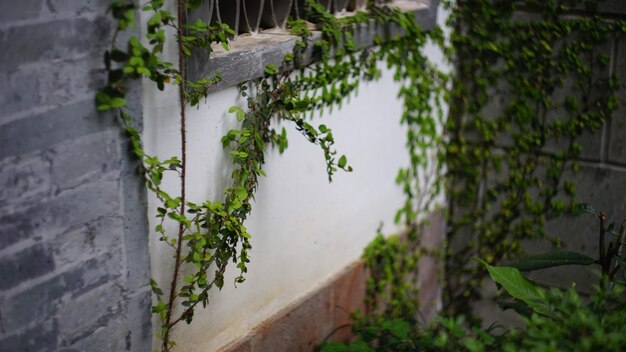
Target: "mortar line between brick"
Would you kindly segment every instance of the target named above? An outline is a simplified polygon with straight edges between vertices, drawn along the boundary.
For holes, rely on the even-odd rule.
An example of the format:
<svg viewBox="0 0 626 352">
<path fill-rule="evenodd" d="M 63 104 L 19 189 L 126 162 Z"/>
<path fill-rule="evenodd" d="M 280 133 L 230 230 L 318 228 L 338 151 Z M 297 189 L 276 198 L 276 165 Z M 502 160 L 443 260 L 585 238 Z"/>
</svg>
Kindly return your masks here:
<svg viewBox="0 0 626 352">
<path fill-rule="evenodd" d="M 39 106 L 3 116 L 0 116 L 0 129 L 7 125 L 16 121 L 43 114 L 49 112 L 53 111 L 60 108 L 79 103 L 89 100 L 93 100 L 95 96 L 95 92 L 92 92 L 67 101 L 59 104 Z M 95 109 L 95 101 L 94 103 L 94 111 Z"/>
<path fill-rule="evenodd" d="M 619 164 L 613 163 L 601 163 L 585 161 L 580 160 L 577 162 L 579 162 L 581 166 L 590 167 L 608 170 L 622 172 L 626 172 L 626 165 Z"/>
<path fill-rule="evenodd" d="M 86 13 L 78 15 L 69 13 L 61 15 L 47 15 L 40 17 L 29 19 L 20 20 L 12 21 L 8 21 L 0 24 L 0 31 L 7 31 L 13 28 L 18 27 L 32 26 L 37 25 L 46 24 L 51 22 L 62 21 L 67 21 L 71 20 L 78 19 L 94 20 L 104 15 L 104 13 L 91 12 L 93 13 Z"/>
<path fill-rule="evenodd" d="M 611 115 L 604 124 L 602 129 L 601 140 L 601 153 L 600 158 L 602 163 L 605 163 L 609 161 L 609 155 L 611 135 L 611 127 L 613 118 Z M 611 41 L 611 61 L 609 67 L 609 78 L 616 74 L 617 70 L 618 41 L 616 36 L 614 34 Z"/>
</svg>

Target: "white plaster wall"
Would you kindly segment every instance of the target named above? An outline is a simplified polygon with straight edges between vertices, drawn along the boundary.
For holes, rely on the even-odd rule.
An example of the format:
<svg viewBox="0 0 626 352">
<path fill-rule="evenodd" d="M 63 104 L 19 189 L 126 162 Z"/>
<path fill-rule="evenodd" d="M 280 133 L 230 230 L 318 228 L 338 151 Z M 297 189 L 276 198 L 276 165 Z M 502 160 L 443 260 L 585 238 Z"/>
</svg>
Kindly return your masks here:
<svg viewBox="0 0 626 352">
<path fill-rule="evenodd" d="M 191 326 L 179 325 L 173 338 L 178 342 L 177 351 L 212 351 L 241 336 L 282 308 L 320 286 L 323 282 L 360 257 L 363 249 L 373 238 L 380 223 L 385 222 L 384 233 L 394 232 L 393 217 L 403 198 L 394 181 L 398 168 L 409 163 L 404 146 L 405 130 L 400 126 L 401 102 L 396 97 L 399 87 L 392 79 L 392 73 L 386 70 L 379 81 L 361 85 L 359 93 L 342 108 L 315 119 L 314 124 L 323 123 L 332 128 L 339 154 L 346 154 L 354 173 L 336 173 L 333 183 L 328 183 L 323 155 L 319 148 L 311 144 L 288 124 L 289 147 L 282 156 L 275 150 L 268 150 L 265 169 L 269 177 L 260 180 L 252 213 L 247 225 L 252 237 L 251 261 L 246 282 L 234 288 L 233 279 L 237 272 L 233 265 L 228 269 L 224 289 L 211 292 L 209 307 L 198 311 Z M 219 140 L 229 129 L 236 128 L 237 120 L 226 111 L 234 104 L 244 105 L 235 87 L 212 94 L 198 109 L 188 108 L 188 201 L 200 202 L 205 199 L 221 200 L 232 168 Z M 143 93 L 144 111 L 144 139 L 146 151 L 164 158 L 180 154 L 180 130 L 176 89 L 170 89 L 164 94 L 149 84 L 145 84 Z M 173 251 L 151 235 L 152 274 L 162 287 L 169 287 Z M 166 189 L 175 195 L 179 189 L 179 180 L 168 177 L 164 183 Z M 150 198 L 149 217 L 153 229 L 155 224 L 156 199 Z M 170 46 L 165 51 L 174 54 Z"/>
</svg>

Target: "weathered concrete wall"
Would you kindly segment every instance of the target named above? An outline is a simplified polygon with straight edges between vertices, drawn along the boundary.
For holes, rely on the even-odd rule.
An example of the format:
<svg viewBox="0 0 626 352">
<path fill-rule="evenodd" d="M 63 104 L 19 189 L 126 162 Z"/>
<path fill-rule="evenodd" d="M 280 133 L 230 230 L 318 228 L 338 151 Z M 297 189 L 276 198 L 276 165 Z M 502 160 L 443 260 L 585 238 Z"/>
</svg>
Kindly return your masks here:
<svg viewBox="0 0 626 352">
<path fill-rule="evenodd" d="M 404 200 L 401 190 L 394 182 L 398 168 L 409 163 L 405 144 L 407 131 L 399 123 L 402 113 L 402 102 L 397 97 L 399 86 L 390 70 L 384 68 L 381 80 L 362 84 L 358 93 L 339 108 L 315 116 L 311 123 L 315 125 L 323 123 L 332 128 L 339 154 L 346 154 L 355 172 L 335 174 L 332 184 L 328 184 L 323 157 L 319 149 L 305 140 L 292 124 L 283 123 L 289 137 L 289 147 L 282 156 L 274 149 L 268 149 L 264 169 L 269 177 L 260 180 L 252 212 L 246 224 L 252 236 L 251 261 L 245 282 L 236 286 L 232 284 L 237 272 L 234 266 L 227 268 L 224 288 L 210 292 L 207 309 L 197 309 L 192 325 L 175 327 L 174 338 L 180 351 L 218 351 L 227 344 L 254 340 L 255 351 L 313 351 L 316 344 L 337 325 L 334 319 L 339 313 L 333 300 L 339 293 L 329 294 L 329 281 L 360 258 L 364 248 L 374 237 L 381 220 L 385 223 L 384 234 L 400 230 L 393 223 L 394 214 Z M 190 201 L 197 203 L 207 200 L 222 200 L 224 188 L 229 184 L 233 165 L 221 144 L 221 137 L 231 129 L 239 129 L 237 119 L 226 111 L 233 105 L 246 106 L 237 89 L 230 87 L 210 94 L 198 107 L 187 109 L 187 157 L 190 162 L 187 169 L 187 196 Z M 146 122 L 144 137 L 147 152 L 167 159 L 180 152 L 180 124 L 176 116 L 178 108 L 176 90 L 157 91 L 155 87 L 146 85 L 143 91 Z M 173 266 L 171 248 L 159 240 L 155 233 L 151 238 L 152 276 L 162 287 L 169 285 Z M 178 194 L 179 181 L 165 178 L 162 187 L 172 194 Z M 438 289 L 434 286 L 432 294 L 424 297 L 430 311 L 437 306 Z M 150 221 L 155 220 L 157 200 L 149 195 Z M 435 62 L 441 62 L 441 54 L 431 46 L 426 50 Z M 237 64 L 227 69 L 245 71 L 247 61 L 233 60 Z M 436 284 L 436 275 L 424 275 L 424 286 Z M 232 46 L 237 47 L 240 41 L 263 40 L 262 35 L 253 38 L 238 37 Z M 295 313 L 284 319 L 275 315 L 293 309 Z M 174 58 L 174 48 L 166 46 L 164 52 Z M 174 223 L 165 223 L 166 228 L 175 230 Z M 356 294 L 350 297 L 359 302 L 362 298 Z M 278 52 L 275 56 L 283 58 L 284 53 Z M 313 314 L 319 306 L 321 311 Z"/>
<path fill-rule="evenodd" d="M 111 115 L 97 113 L 94 108 L 94 94 L 105 82 L 102 57 L 111 40 L 112 24 L 105 12 L 109 0 L 67 1 L 3 1 L 0 5 L 3 10 L 0 16 L 0 129 L 0 351 L 149 351 L 151 335 L 150 316 L 149 263 L 145 208 L 145 191 L 123 136 Z M 140 115 L 141 109 L 137 105 L 134 110 Z"/>
<path fill-rule="evenodd" d="M 0 16 L 0 106 L 0 322 L 0 351 L 150 351 L 152 336 L 148 280 L 150 275 L 145 190 L 125 138 L 111 115 L 94 111 L 94 94 L 106 81 L 101 57 L 110 44 L 113 23 L 105 13 L 110 0 L 0 1 L 5 10 Z M 209 346 L 207 351 L 249 331 L 259 322 L 322 286 L 325 281 L 355 261 L 383 218 L 389 223 L 402 197 L 394 182 L 396 167 L 406 163 L 403 128 L 398 125 L 401 110 L 389 72 L 384 81 L 363 88 L 360 97 L 379 110 L 374 116 L 369 105 L 352 100 L 352 108 L 337 130 L 338 140 L 358 139 L 358 143 L 340 146 L 357 169 L 354 174 L 337 176 L 336 184 L 327 185 L 320 152 L 301 140 L 292 144 L 289 150 L 274 167 L 276 182 L 262 185 L 257 202 L 265 202 L 250 223 L 257 234 L 255 265 L 245 289 L 225 288 L 215 306 L 219 325 L 197 325 L 180 333 L 188 343 L 198 341 Z M 202 110 L 192 113 L 192 137 L 201 141 L 190 154 L 213 159 L 213 164 L 193 163 L 197 168 L 190 179 L 203 193 L 222 193 L 226 159 L 219 144 L 220 130 L 211 130 L 217 138 L 207 140 L 206 127 L 222 124 L 226 109 L 238 94 L 231 89 L 214 93 Z M 153 149 L 169 153 L 177 149 L 176 132 L 158 139 L 173 123 L 167 107 L 177 111 L 175 99 L 147 100 L 146 115 L 151 118 L 147 131 Z M 347 301 L 342 307 L 359 302 L 345 283 L 333 293 L 332 302 Z M 141 118 L 144 111 L 140 104 L 152 91 L 137 86 L 132 90 L 135 115 Z M 270 226 L 281 222 L 278 211 L 295 215 L 280 233 Z M 323 326 L 333 328 L 337 318 L 346 319 L 346 311 L 333 311 Z M 355 132 L 355 120 L 368 113 L 372 116 L 365 129 Z M 308 191 L 310 214 L 299 208 L 304 201 L 302 187 Z M 263 330 L 262 338 L 268 343 L 281 334 Z M 202 114 L 217 107 L 219 118 L 214 120 Z M 297 322 L 305 333 L 308 321 L 305 314 Z M 226 329 L 227 339 L 219 340 L 220 328 Z M 297 149 L 306 149 L 307 157 L 301 159 Z M 360 174 L 359 189 L 351 177 Z M 155 277 L 167 272 L 156 267 Z M 278 195 L 290 201 L 280 205 Z M 317 334 L 310 344 L 318 342 L 322 336 Z M 262 292 L 265 299 L 251 300 Z M 190 345 L 188 349 L 197 351 L 198 345 Z M 207 172 L 215 177 L 206 181 Z M 293 177 L 297 170 L 303 178 Z M 389 104 L 380 104 L 387 96 Z M 205 314 L 205 322 L 214 317 Z M 300 136 L 293 130 L 294 141 Z"/>
</svg>

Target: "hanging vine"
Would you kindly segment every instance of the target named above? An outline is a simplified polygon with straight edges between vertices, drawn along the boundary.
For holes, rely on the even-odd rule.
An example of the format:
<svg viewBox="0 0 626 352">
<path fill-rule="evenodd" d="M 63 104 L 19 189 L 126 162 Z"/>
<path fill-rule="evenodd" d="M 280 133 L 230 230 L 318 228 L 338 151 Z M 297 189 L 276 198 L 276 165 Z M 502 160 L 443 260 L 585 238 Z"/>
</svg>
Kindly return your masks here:
<svg viewBox="0 0 626 352">
<path fill-rule="evenodd" d="M 308 140 L 321 148 L 326 162 L 326 170 L 330 181 L 337 170 L 352 171 L 346 157 L 335 152 L 332 130 L 325 125 L 313 126 L 306 120 L 314 112 L 340 105 L 357 90 L 360 82 L 380 77 L 377 63 L 389 55 L 389 64 L 400 67 L 403 55 L 416 63 L 411 69 L 398 69 L 397 79 L 421 81 L 421 87 L 430 86 L 434 77 L 422 80 L 418 72 L 428 68 L 428 63 L 419 51 L 426 38 L 411 17 L 396 10 L 371 6 L 369 14 L 362 13 L 339 20 L 314 1 L 307 1 L 307 18 L 317 24 L 323 39 L 312 41 L 306 21 L 297 20 L 290 23 L 292 33 L 301 37 L 297 42 L 293 52 L 287 54 L 281 67 L 267 66 L 265 77 L 240 85 L 240 93 L 247 101 L 246 109 L 234 106 L 229 110 L 240 122 L 240 128 L 228 132 L 221 140 L 236 167 L 231 175 L 232 183 L 225 191 L 223 199 L 195 204 L 187 201 L 185 195 L 186 163 L 186 107 L 197 105 L 207 94 L 209 87 L 220 80 L 220 75 L 189 82 L 185 74 L 185 61 L 192 48 L 211 50 L 212 45 L 221 45 L 228 49 L 228 37 L 235 33 L 224 24 L 211 24 L 200 21 L 190 24 L 185 21 L 186 14 L 199 6 L 201 1 L 177 1 L 176 16 L 165 9 L 163 0 L 150 1 L 140 9 L 150 14 L 146 29 L 147 46 L 135 37 L 131 37 L 125 50 L 117 46 L 117 33 L 133 26 L 139 9 L 133 1 L 117 0 L 109 7 L 118 24 L 111 48 L 105 55 L 105 64 L 109 74 L 109 83 L 97 95 L 98 110 L 114 110 L 129 136 L 135 154 L 141 161 L 140 166 L 149 190 L 154 193 L 159 202 L 156 231 L 160 240 L 170 246 L 174 253 L 174 267 L 167 296 L 155 280 L 150 281 L 156 299 L 152 311 L 160 316 L 162 323 L 159 337 L 162 351 L 171 351 L 175 344 L 171 337 L 172 329 L 181 322 L 191 323 L 198 304 L 207 305 L 210 289 L 224 286 L 224 274 L 229 263 L 234 262 L 241 273 L 234 282 L 243 283 L 249 261 L 250 235 L 243 224 L 252 209 L 251 202 L 260 177 L 265 175 L 263 168 L 266 147 L 270 145 L 284 151 L 288 144 L 285 130 L 277 131 L 271 126 L 274 119 L 289 122 Z M 143 152 L 140 136 L 132 125 L 125 98 L 129 82 L 141 78 L 153 81 L 162 91 L 166 84 L 177 85 L 179 93 L 181 136 L 181 159 L 175 157 L 162 161 Z M 426 121 L 429 116 L 412 111 L 405 114 L 402 121 L 415 127 L 411 130 L 409 144 L 415 164 L 402 172 L 402 179 L 408 192 L 419 172 L 418 168 L 427 164 L 429 159 L 414 146 L 435 143 L 435 122 L 418 126 L 415 122 Z M 353 38 L 355 26 L 373 20 L 383 23 L 390 21 L 397 23 L 416 41 L 398 39 L 386 42 L 373 49 L 359 50 Z M 178 65 L 164 60 L 162 53 L 169 32 L 173 32 L 178 45 Z M 160 186 L 165 173 L 175 173 L 181 180 L 181 195 L 173 196 Z M 426 95 L 406 81 L 402 96 L 426 99 Z M 399 217 L 404 217 L 407 224 L 417 217 L 410 198 Z M 317 60 L 313 65 L 303 66 L 303 54 L 312 46 Z M 179 287 L 182 265 L 196 268 L 192 274 L 182 278 L 184 283 Z M 178 222 L 178 231 L 173 234 L 168 233 L 164 224 L 170 221 Z"/>
<path fill-rule="evenodd" d="M 624 22 L 608 20 L 596 15 L 598 1 L 476 1 L 460 1 L 453 8 L 450 24 L 454 29 L 452 44 L 457 72 L 452 86 L 450 112 L 446 127 L 450 139 L 446 151 L 450 230 L 445 263 L 446 283 L 444 298 L 445 311 L 450 314 L 467 314 L 467 307 L 480 298 L 481 283 L 486 274 L 484 266 L 471 264 L 472 257 L 484 258 L 489 264 L 511 261 L 523 254 L 523 241 L 531 239 L 546 239 L 558 246 L 560 240 L 552 233 L 545 233 L 545 223 L 568 212 L 575 203 L 576 190 L 571 175 L 578 171 L 577 161 L 583 150 L 581 136 L 599 130 L 617 107 L 616 92 L 620 84 L 610 66 L 611 39 L 625 30 Z M 574 16 L 582 8 L 588 12 L 583 16 Z"/>
</svg>

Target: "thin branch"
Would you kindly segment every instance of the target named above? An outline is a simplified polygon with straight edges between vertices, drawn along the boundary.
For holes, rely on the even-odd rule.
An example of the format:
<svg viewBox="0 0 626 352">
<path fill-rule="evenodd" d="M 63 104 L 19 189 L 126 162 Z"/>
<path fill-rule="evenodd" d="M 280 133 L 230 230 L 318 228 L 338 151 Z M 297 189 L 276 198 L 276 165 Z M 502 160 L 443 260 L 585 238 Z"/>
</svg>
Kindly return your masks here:
<svg viewBox="0 0 626 352">
<path fill-rule="evenodd" d="M 179 96 L 180 112 L 181 134 L 181 197 L 180 214 L 184 216 L 185 212 L 186 198 L 186 167 L 187 163 L 186 146 L 186 116 L 185 112 L 186 104 L 186 63 L 183 51 L 183 28 L 185 21 L 186 7 L 186 0 L 177 0 L 177 33 L 178 49 L 179 71 L 182 78 L 179 85 Z M 185 226 L 181 221 L 179 224 L 178 238 L 175 257 L 174 270 L 171 283 L 169 298 L 164 326 L 166 327 L 163 337 L 162 344 L 162 349 L 167 352 L 170 346 L 171 320 L 175 301 L 177 294 L 177 283 L 182 262 L 182 245 Z"/>
</svg>

